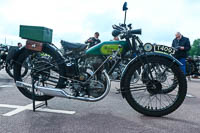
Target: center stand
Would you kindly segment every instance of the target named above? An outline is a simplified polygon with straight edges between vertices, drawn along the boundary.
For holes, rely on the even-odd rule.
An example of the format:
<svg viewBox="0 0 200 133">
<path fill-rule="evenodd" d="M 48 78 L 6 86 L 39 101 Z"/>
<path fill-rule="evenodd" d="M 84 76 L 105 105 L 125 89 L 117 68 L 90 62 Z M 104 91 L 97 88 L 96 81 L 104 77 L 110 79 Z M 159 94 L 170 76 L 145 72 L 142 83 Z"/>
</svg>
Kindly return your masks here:
<svg viewBox="0 0 200 133">
<path fill-rule="evenodd" d="M 47 107 L 48 104 L 46 99 L 45 102 L 46 103 L 42 103 L 36 106 L 35 103 L 36 99 L 35 101 L 35 83 L 36 81 L 33 77 L 32 80 L 32 93 L 33 91 L 32 95 L 33 109 L 34 113 L 36 109 L 46 105 Z"/>
</svg>

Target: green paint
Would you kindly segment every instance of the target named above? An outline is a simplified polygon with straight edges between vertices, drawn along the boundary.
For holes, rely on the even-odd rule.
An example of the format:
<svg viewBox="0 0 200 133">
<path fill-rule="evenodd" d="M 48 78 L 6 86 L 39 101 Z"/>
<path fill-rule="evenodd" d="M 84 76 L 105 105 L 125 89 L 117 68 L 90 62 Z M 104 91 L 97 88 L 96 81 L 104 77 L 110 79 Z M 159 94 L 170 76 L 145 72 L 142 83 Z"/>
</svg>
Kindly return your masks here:
<svg viewBox="0 0 200 133">
<path fill-rule="evenodd" d="M 117 51 L 119 46 L 119 44 L 114 44 L 112 45 L 106 44 L 102 46 L 100 50 L 103 55 L 109 55 L 113 53 L 113 51 Z M 122 52 L 123 48 L 121 48 L 120 50 L 120 54 Z"/>
<path fill-rule="evenodd" d="M 117 50 L 119 45 L 123 46 L 122 47 L 120 51 L 122 53 L 124 53 L 129 50 L 128 47 L 128 45 L 126 41 L 105 41 L 107 42 L 103 42 L 88 49 L 86 52 L 87 55 L 108 55 L 112 54 L 112 51 L 115 50 L 115 51 Z"/>
</svg>

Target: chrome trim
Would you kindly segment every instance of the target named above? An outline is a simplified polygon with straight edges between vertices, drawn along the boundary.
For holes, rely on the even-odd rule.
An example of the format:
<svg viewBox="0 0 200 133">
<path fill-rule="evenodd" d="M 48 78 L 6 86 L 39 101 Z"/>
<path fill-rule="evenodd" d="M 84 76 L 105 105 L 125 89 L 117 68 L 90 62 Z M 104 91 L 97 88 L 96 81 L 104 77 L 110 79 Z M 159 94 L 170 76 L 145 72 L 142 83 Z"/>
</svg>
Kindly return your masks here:
<svg viewBox="0 0 200 133">
<path fill-rule="evenodd" d="M 76 97 L 69 94 L 65 91 L 61 89 L 57 88 L 51 88 L 47 87 L 35 86 L 35 88 L 42 92 L 46 95 L 48 95 L 53 96 L 66 98 L 79 100 L 86 101 L 95 102 L 100 100 L 104 98 L 108 94 L 110 90 L 111 84 L 109 77 L 106 71 L 104 70 L 103 69 L 103 74 L 105 75 L 107 83 L 106 89 L 104 93 L 99 97 L 95 98 L 81 97 Z M 16 85 L 17 87 L 28 88 L 32 88 L 32 85 L 30 84 L 25 83 L 20 81 L 16 81 Z"/>
</svg>

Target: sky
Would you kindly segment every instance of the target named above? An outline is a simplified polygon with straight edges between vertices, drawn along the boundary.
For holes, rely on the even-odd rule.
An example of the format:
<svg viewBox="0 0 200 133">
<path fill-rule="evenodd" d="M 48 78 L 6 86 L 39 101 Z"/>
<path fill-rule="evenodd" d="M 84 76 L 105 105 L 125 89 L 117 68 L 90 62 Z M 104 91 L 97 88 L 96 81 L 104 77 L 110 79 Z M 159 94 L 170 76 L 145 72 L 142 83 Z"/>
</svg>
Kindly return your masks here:
<svg viewBox="0 0 200 133">
<path fill-rule="evenodd" d="M 71 42 L 76 42 L 83 43 L 97 31 L 100 33 L 100 38 L 101 42 L 110 40 L 113 38 L 111 34 L 112 30 L 112 25 L 115 24 L 123 23 L 124 15 L 122 8 L 124 0 L 0 0 L 0 43 L 6 43 L 9 45 L 15 45 L 19 42 L 25 43 L 25 40 L 19 37 L 19 25 L 44 26 L 53 29 L 53 43 L 60 47 L 60 40 L 65 40 Z M 151 43 L 156 43 L 170 46 L 175 36 L 175 32 L 181 32 L 185 36 L 189 38 L 192 45 L 194 40 L 200 38 L 200 16 L 199 18 L 200 10 L 200 0 L 125 0 L 128 4 L 127 19 L 127 24 L 132 23 L 133 29 L 142 28 L 142 35 L 139 36 L 144 43 L 150 42 Z"/>
</svg>

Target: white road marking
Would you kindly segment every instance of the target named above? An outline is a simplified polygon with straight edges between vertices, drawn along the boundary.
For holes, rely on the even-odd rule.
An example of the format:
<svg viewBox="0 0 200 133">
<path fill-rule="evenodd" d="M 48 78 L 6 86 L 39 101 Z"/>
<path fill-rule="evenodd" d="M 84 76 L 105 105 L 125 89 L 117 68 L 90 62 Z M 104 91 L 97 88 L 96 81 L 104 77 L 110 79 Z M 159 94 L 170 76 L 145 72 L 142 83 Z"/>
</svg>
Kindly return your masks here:
<svg viewBox="0 0 200 133">
<path fill-rule="evenodd" d="M 0 104 L 0 107 L 11 108 L 16 108 L 16 109 L 7 113 L 1 115 L 6 116 L 12 116 L 23 111 L 28 110 L 32 110 L 32 106 L 34 105 L 30 104 L 29 104 L 25 106 L 13 105 L 4 104 Z M 77 112 L 73 111 L 58 110 L 53 109 L 43 108 L 38 108 L 37 111 L 46 112 L 55 113 L 70 114 L 74 114 Z M 36 102 L 35 105 L 41 104 L 43 102 Z"/>
<path fill-rule="evenodd" d="M 75 111 L 69 111 L 61 110 L 57 110 L 45 108 L 38 108 L 37 110 L 45 112 L 57 113 L 70 114 L 75 114 Z"/>
<path fill-rule="evenodd" d="M 0 104 L 0 107 L 11 108 L 18 108 L 22 106 L 14 105 L 2 104 Z"/>
<path fill-rule="evenodd" d="M 9 112 L 5 114 L 2 115 L 4 116 L 11 116 L 21 112 L 28 109 L 31 109 L 32 105 L 33 104 L 31 104 L 24 106 L 20 106 L 14 110 Z M 42 102 L 39 102 L 35 103 L 35 105 L 37 105 L 41 103 Z"/>
</svg>

